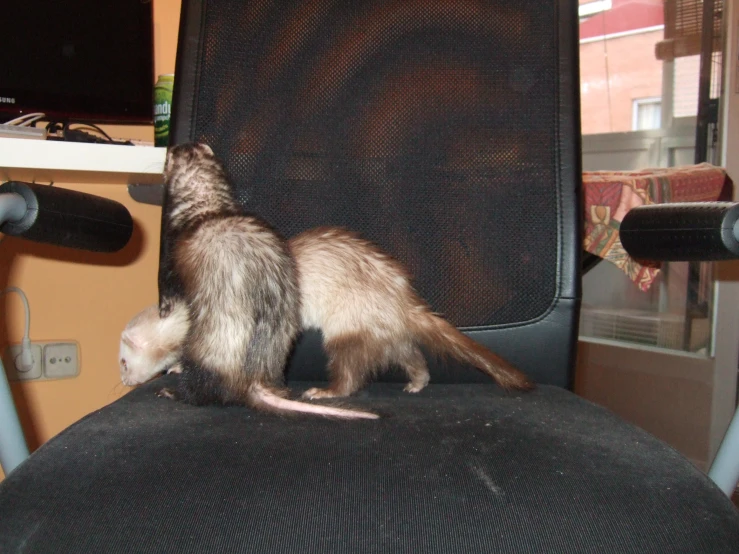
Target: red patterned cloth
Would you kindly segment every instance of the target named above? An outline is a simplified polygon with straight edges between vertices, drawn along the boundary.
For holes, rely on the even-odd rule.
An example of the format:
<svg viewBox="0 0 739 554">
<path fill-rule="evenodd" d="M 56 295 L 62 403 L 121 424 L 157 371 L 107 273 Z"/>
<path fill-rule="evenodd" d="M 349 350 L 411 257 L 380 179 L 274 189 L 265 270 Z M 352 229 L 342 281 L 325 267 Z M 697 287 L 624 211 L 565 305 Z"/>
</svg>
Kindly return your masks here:
<svg viewBox="0 0 739 554">
<path fill-rule="evenodd" d="M 659 265 L 641 265 L 628 255 L 621 244 L 619 237 L 620 224 L 625 214 L 633 207 L 658 203 L 712 201 L 720 199 L 728 181 L 725 169 L 706 163 L 696 165 L 667 168 L 646 169 L 637 171 L 599 171 L 583 172 L 585 220 L 584 249 L 588 252 L 611 262 L 624 271 L 641 290 L 647 291 L 659 273 Z"/>
</svg>

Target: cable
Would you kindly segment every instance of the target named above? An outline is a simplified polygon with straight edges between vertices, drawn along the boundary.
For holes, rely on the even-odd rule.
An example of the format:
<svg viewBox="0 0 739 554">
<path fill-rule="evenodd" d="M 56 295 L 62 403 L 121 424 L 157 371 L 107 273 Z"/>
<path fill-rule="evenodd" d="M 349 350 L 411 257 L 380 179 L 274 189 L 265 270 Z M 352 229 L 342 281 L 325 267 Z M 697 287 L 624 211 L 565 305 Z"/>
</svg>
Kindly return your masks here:
<svg viewBox="0 0 739 554">
<path fill-rule="evenodd" d="M 86 124 L 76 124 L 80 126 L 77 127 L 78 130 L 80 127 L 94 129 L 100 133 L 111 142 L 115 142 L 113 138 L 108 135 L 105 131 L 95 124 L 88 123 Z M 71 124 L 67 124 L 67 129 L 72 130 L 69 126 Z"/>
<path fill-rule="evenodd" d="M 78 123 L 67 121 L 52 121 L 47 122 L 45 129 L 50 136 L 56 136 L 55 140 L 59 140 L 75 142 L 97 143 L 123 145 L 134 145 L 130 140 L 115 140 L 97 125 L 90 123 Z M 93 134 L 81 129 L 92 129 L 97 134 Z M 71 127 L 75 124 L 75 128 Z"/>
<path fill-rule="evenodd" d="M 34 363 L 31 347 L 30 334 L 30 309 L 27 297 L 23 291 L 17 287 L 12 286 L 0 291 L 0 295 L 12 292 L 17 293 L 21 298 L 24 306 L 25 314 L 25 327 L 24 336 L 21 342 L 22 348 L 20 356 L 20 365 L 16 357 L 16 364 L 19 369 L 26 371 L 30 370 L 33 367 Z"/>
<path fill-rule="evenodd" d="M 24 334 L 27 338 L 30 334 L 30 309 L 27 297 L 21 289 L 17 287 L 12 286 L 0 291 L 0 294 L 3 294 L 13 292 L 17 293 L 21 298 L 24 305 L 25 315 L 25 329 Z"/>
<path fill-rule="evenodd" d="M 34 124 L 45 117 L 45 114 L 38 114 L 26 120 L 21 123 L 20 126 L 30 126 Z"/>
<path fill-rule="evenodd" d="M 26 114 L 18 117 L 4 123 L 6 125 L 29 126 L 33 123 L 44 117 L 46 113 L 36 112 L 34 113 Z"/>
</svg>

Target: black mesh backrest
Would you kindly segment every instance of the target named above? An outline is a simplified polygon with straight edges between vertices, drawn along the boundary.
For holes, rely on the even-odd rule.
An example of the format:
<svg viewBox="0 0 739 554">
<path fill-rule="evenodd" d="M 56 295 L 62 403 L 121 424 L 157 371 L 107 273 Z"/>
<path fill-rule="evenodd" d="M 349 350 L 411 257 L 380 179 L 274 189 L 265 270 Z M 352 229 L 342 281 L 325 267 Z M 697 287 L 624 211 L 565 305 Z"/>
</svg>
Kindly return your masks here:
<svg viewBox="0 0 739 554">
<path fill-rule="evenodd" d="M 240 202 L 289 237 L 317 225 L 344 225 L 372 240 L 409 266 L 420 294 L 457 326 L 480 331 L 472 336 L 501 352 L 539 380 L 567 385 L 577 303 L 577 187 L 579 183 L 576 40 L 576 2 L 528 0 L 485 1 L 303 1 L 185 0 L 183 8 L 175 84 L 173 143 L 195 140 L 208 143 L 225 162 Z M 557 367 L 541 368 L 530 356 L 529 340 L 560 343 L 545 360 Z"/>
</svg>

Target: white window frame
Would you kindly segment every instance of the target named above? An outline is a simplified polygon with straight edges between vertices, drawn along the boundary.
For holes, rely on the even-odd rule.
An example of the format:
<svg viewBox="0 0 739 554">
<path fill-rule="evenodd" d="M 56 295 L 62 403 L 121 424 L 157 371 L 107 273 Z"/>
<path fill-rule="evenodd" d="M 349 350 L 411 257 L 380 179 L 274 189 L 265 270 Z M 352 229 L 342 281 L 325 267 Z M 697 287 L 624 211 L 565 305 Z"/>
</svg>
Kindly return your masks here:
<svg viewBox="0 0 739 554">
<path fill-rule="evenodd" d="M 642 98 L 632 99 L 632 131 L 641 131 L 647 129 L 637 129 L 639 110 L 639 106 L 650 104 L 659 104 L 661 110 L 662 104 L 662 97 L 646 97 Z"/>
</svg>

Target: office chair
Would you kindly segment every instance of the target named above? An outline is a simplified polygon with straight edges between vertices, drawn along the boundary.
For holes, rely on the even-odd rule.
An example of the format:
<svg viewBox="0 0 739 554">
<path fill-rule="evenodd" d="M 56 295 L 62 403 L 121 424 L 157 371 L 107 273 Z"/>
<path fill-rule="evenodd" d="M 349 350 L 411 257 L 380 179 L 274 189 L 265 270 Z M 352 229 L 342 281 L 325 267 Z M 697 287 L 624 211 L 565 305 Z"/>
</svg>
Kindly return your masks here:
<svg viewBox="0 0 739 554">
<path fill-rule="evenodd" d="M 185 0 L 182 8 L 173 107 L 172 143 L 204 141 L 223 159 L 239 201 L 289 237 L 317 225 L 344 225 L 372 240 L 408 266 L 420 294 L 464 332 L 510 360 L 539 383 L 531 393 L 504 393 L 479 372 L 452 363 L 433 363 L 431 384 L 418 395 L 408 395 L 397 373 L 370 385 L 345 403 L 381 413 L 378 421 L 341 422 L 314 418 L 284 418 L 237 407 L 195 407 L 157 397 L 155 392 L 178 376 L 161 377 L 79 421 L 42 446 L 0 485 L 0 547 L 5 552 L 563 552 L 736 552 L 739 547 L 739 516 L 728 498 L 701 472 L 668 445 L 571 392 L 580 297 L 580 158 L 577 4 L 574 0 L 446 1 L 301 1 Z M 319 334 L 307 332 L 299 341 L 286 374 L 288 385 L 297 393 L 327 378 Z"/>
</svg>

